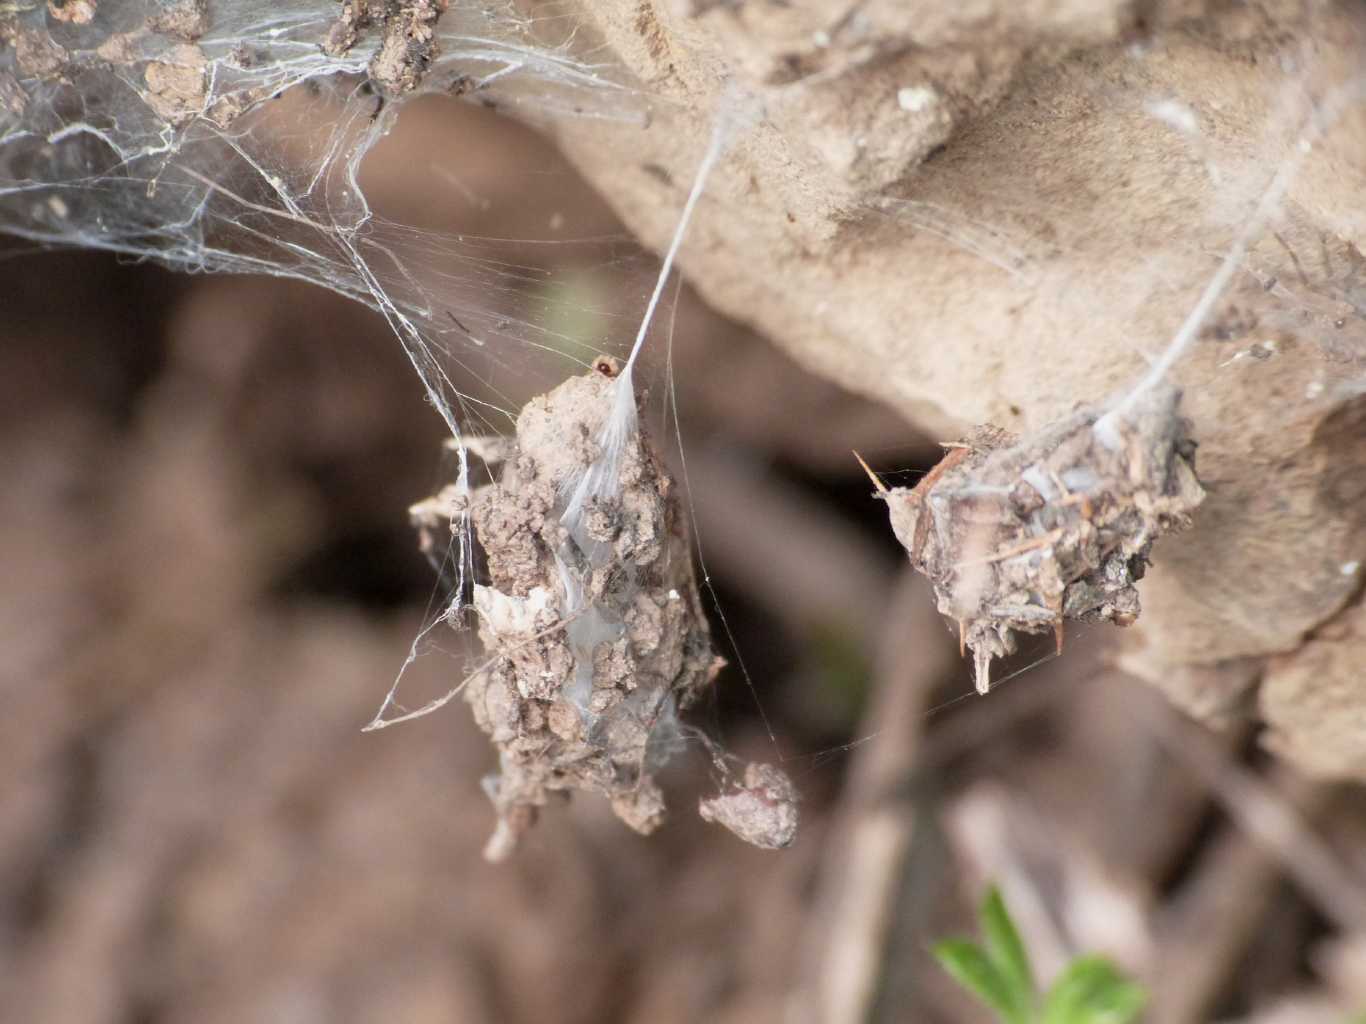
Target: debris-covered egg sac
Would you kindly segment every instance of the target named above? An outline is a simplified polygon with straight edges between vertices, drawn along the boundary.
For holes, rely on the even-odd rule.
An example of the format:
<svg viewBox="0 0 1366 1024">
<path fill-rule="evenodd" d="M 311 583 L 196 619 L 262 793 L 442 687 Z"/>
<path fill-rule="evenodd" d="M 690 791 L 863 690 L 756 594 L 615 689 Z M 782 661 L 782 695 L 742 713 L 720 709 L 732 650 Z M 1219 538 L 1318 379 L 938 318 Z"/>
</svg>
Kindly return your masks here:
<svg viewBox="0 0 1366 1024">
<path fill-rule="evenodd" d="M 679 717 L 709 687 L 724 663 L 713 651 L 693 572 L 687 533 L 673 483 L 636 421 L 633 393 L 621 394 L 614 364 L 605 360 L 528 403 L 517 418 L 515 445 L 480 447 L 484 461 L 502 464 L 496 481 L 471 492 L 467 506 L 482 565 L 472 602 L 488 660 L 463 691 L 478 724 L 498 751 L 498 770 L 484 780 L 499 819 L 485 854 L 494 861 L 506 857 L 552 794 L 584 789 L 605 795 L 617 816 L 640 833 L 652 832 L 665 818 L 664 797 L 653 775 L 685 740 Z"/>
<path fill-rule="evenodd" d="M 1127 404 L 1123 417 L 1091 406 L 1023 440 L 993 426 L 979 427 L 949 449 L 947 456 L 913 488 L 889 489 L 873 478 L 889 508 L 892 527 L 915 567 L 932 581 L 939 611 L 957 622 L 961 648 L 972 649 L 977 691 L 989 691 L 991 661 L 1016 651 L 1015 633 L 1054 632 L 1061 652 L 1066 619 L 1131 624 L 1141 612 L 1136 582 L 1142 577 L 1154 540 L 1166 533 L 1186 527 L 1205 494 L 1194 472 L 1194 444 L 1179 413 L 1180 391 L 1166 386 L 1151 389 Z"/>
</svg>

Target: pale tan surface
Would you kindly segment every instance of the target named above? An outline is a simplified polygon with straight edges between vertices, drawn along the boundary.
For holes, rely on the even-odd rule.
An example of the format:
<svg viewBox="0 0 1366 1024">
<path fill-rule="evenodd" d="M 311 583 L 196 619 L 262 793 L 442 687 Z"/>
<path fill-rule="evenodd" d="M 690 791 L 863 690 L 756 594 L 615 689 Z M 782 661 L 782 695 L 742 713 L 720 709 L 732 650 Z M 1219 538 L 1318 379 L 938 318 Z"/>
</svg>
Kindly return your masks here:
<svg viewBox="0 0 1366 1024">
<path fill-rule="evenodd" d="M 1158 4 L 1143 24 L 1130 4 L 869 4 L 845 24 L 837 4 L 715 6 L 693 17 L 667 4 L 584 4 L 617 54 L 659 99 L 656 120 L 647 130 L 567 125 L 558 133 L 564 148 L 633 229 L 659 247 L 672 230 L 728 75 L 745 84 L 765 111 L 759 126 L 741 138 L 704 199 L 681 265 L 709 303 L 759 329 L 813 370 L 899 409 L 909 421 L 945 439 L 980 421 L 1026 432 L 1132 383 L 1189 311 L 1306 119 L 1306 96 L 1321 101 L 1363 64 L 1366 18 L 1349 4 L 1303 3 L 1224 5 Z M 1366 346 L 1359 250 L 1366 242 L 1366 110 L 1359 103 L 1329 129 L 1295 181 L 1275 231 L 1258 241 L 1226 300 L 1177 370 L 1210 496 L 1190 533 L 1158 547 L 1128 668 L 1175 687 L 1173 670 L 1296 651 L 1306 636 L 1360 593 L 1361 576 L 1341 569 L 1366 555 L 1361 479 L 1366 478 L 1361 398 Z M 1179 101 L 1199 128 L 1189 136 L 1150 112 L 1162 101 Z M 1208 705 L 1197 671 L 1179 704 Z M 937 237 L 943 226 L 976 242 Z"/>
</svg>

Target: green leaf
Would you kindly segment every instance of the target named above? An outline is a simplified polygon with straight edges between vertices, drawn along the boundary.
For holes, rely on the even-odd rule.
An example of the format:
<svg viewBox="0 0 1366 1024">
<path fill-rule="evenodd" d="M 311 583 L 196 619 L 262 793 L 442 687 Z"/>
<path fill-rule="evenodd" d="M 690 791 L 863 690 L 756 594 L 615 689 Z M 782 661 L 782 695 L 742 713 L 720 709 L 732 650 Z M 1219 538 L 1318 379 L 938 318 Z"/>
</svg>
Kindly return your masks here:
<svg viewBox="0 0 1366 1024">
<path fill-rule="evenodd" d="M 997 887 L 991 886 L 983 899 L 980 915 L 987 953 L 1016 996 L 1016 1005 L 1025 1008 L 1032 1008 L 1035 1001 L 1035 988 L 1027 952 Z"/>
<path fill-rule="evenodd" d="M 979 946 L 967 940 L 947 940 L 934 945 L 933 952 L 943 968 L 962 985 L 995 1011 L 1005 1024 L 1030 1024 L 1017 1003 L 1014 992 L 995 964 Z"/>
<path fill-rule="evenodd" d="M 1122 979 L 1105 993 L 1092 1000 L 1089 1018 L 1090 1024 L 1129 1024 L 1139 1017 L 1147 1001 L 1147 993 L 1139 984 Z"/>
<path fill-rule="evenodd" d="M 1125 978 L 1108 960 L 1094 955 L 1076 959 L 1054 984 L 1045 1001 L 1042 1024 L 1128 1024 L 1136 1019 L 1146 1001 L 1146 994 L 1141 987 Z"/>
</svg>

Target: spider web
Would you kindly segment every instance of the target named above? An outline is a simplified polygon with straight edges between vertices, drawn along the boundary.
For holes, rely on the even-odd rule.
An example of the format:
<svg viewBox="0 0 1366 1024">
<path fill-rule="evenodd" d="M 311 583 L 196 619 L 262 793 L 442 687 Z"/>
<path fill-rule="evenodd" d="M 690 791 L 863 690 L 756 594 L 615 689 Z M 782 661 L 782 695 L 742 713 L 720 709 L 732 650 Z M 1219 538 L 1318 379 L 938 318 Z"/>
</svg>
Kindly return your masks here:
<svg viewBox="0 0 1366 1024">
<path fill-rule="evenodd" d="M 0 6 L 0 231 L 40 244 L 100 249 L 190 272 L 252 273 L 299 279 L 333 290 L 381 313 L 397 336 L 450 436 L 459 481 L 469 480 L 468 436 L 507 433 L 523 400 L 607 351 L 620 351 L 631 335 L 625 314 L 591 307 L 557 272 L 563 266 L 598 270 L 628 283 L 654 264 L 631 240 L 616 236 L 551 242 L 450 235 L 389 220 L 373 211 L 363 188 L 363 162 L 391 129 L 402 106 L 372 84 L 385 39 L 377 24 L 342 51 L 325 44 L 344 8 L 333 0 L 281 4 L 260 0 L 215 3 L 210 14 L 201 0 L 134 0 L 59 19 L 38 3 Z M 512 112 L 526 122 L 579 116 L 644 123 L 645 97 L 617 80 L 573 22 L 548 4 L 529 17 L 510 5 L 456 5 L 436 18 L 431 61 L 421 63 L 418 87 L 403 96 L 452 94 Z M 470 578 L 472 541 L 465 529 L 453 554 L 450 602 L 424 632 L 457 616 Z"/>
<path fill-rule="evenodd" d="M 649 280 L 655 263 L 622 237 L 543 242 L 450 235 L 385 219 L 365 199 L 363 163 L 392 127 L 401 105 L 375 89 L 370 72 L 383 47 L 382 34 L 371 30 L 340 54 L 322 46 L 342 8 L 332 0 L 277 4 L 267 0 L 234 0 L 213 6 L 213 21 L 186 32 L 152 28 L 170 10 L 199 11 L 194 1 L 132 0 L 98 6 L 89 22 L 56 21 L 42 4 L 0 4 L 0 156 L 0 230 L 38 243 L 97 248 L 194 272 L 256 273 L 295 278 L 331 289 L 382 313 L 398 338 L 451 437 L 456 483 L 468 487 L 481 467 L 470 451 L 473 436 L 505 434 L 525 398 L 588 366 L 601 351 L 625 355 L 640 318 L 639 309 L 593 309 L 582 295 L 566 299 L 560 266 L 601 267 L 619 279 Z M 454 94 L 509 110 L 527 122 L 590 117 L 643 124 L 652 102 L 626 81 L 571 16 L 543 4 L 529 17 L 512 5 L 453 5 L 435 21 L 435 55 L 412 94 Z M 883 218 L 938 236 L 1028 284 L 1041 269 L 1030 240 L 917 197 L 880 201 L 874 211 Z M 471 576 L 474 543 L 467 527 L 456 531 L 447 563 L 451 595 L 417 638 L 409 662 L 430 644 L 437 626 L 457 621 Z M 586 333 L 563 322 L 566 308 L 592 315 L 599 328 Z M 1159 106 L 1152 116 L 1188 132 L 1179 109 Z"/>
</svg>

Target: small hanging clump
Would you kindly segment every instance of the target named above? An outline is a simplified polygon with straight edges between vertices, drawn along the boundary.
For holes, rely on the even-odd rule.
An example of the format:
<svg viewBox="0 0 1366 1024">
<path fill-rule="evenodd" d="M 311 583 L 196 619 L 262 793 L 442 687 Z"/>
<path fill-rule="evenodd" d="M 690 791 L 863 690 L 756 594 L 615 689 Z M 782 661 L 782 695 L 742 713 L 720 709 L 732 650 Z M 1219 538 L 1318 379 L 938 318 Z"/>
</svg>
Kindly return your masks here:
<svg viewBox="0 0 1366 1024">
<path fill-rule="evenodd" d="M 490 658 L 463 690 L 477 723 L 499 750 L 499 770 L 485 779 L 485 788 L 498 813 L 498 825 L 484 852 L 492 860 L 505 859 L 552 793 L 580 789 L 604 794 L 618 817 L 640 833 L 651 833 L 664 820 L 664 800 L 653 775 L 685 740 L 679 716 L 707 689 L 724 663 L 713 652 L 692 569 L 688 538 L 674 486 L 637 423 L 634 394 L 613 360 L 601 358 L 592 370 L 527 403 L 518 418 L 514 445 L 469 445 L 487 463 L 504 464 L 498 480 L 461 497 L 451 492 L 414 506 L 414 519 L 429 547 L 438 528 L 458 522 L 453 505 L 466 506 L 484 569 L 472 591 L 479 636 Z"/>
<path fill-rule="evenodd" d="M 1024 440 L 992 426 L 977 427 L 913 488 L 887 488 L 874 476 L 880 497 L 887 502 L 893 531 L 909 553 L 913 566 L 932 581 L 939 611 L 958 623 L 961 649 L 972 649 L 977 691 L 989 691 L 991 661 L 1016 651 L 1015 634 L 1054 631 L 1061 652 L 1065 620 L 1108 621 L 1127 626 L 1139 616 L 1140 604 L 1135 582 L 1142 577 L 1153 542 L 1163 534 L 1186 527 L 1205 494 L 1192 468 L 1195 445 L 1178 413 L 1180 391 L 1162 385 L 1147 389 L 1128 403 L 1123 417 L 1090 406 Z"/>
<path fill-rule="evenodd" d="M 719 795 L 699 801 L 699 813 L 704 820 L 719 823 L 750 844 L 765 849 L 782 849 L 791 845 L 795 838 L 799 820 L 797 792 L 789 777 L 780 769 L 770 764 L 750 763 Z"/>
</svg>

